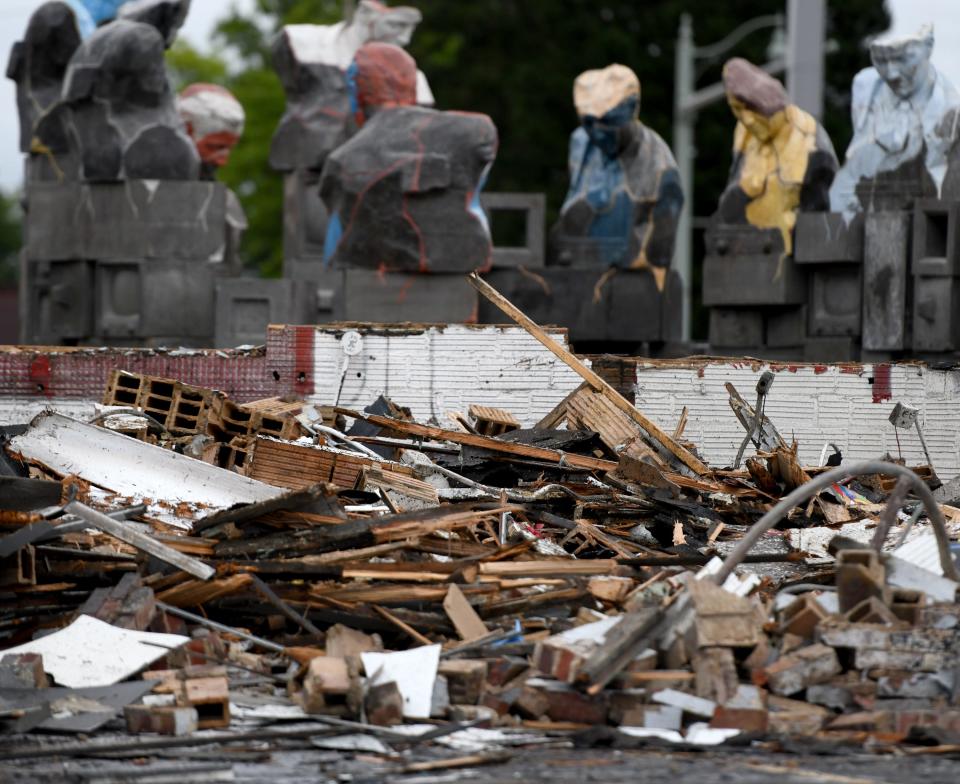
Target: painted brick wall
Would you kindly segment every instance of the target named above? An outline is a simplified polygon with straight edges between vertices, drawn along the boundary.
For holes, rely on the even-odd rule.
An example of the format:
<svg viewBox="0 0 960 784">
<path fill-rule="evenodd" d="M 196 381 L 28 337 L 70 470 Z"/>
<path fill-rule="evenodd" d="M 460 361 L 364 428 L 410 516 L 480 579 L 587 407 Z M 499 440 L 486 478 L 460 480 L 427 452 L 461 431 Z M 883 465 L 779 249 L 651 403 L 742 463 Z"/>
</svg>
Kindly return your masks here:
<svg viewBox="0 0 960 784">
<path fill-rule="evenodd" d="M 382 394 L 411 409 L 417 420 L 448 423 L 445 413 L 452 410 L 465 412 L 470 403 L 508 408 L 524 425 L 532 425 L 581 383 L 582 379 L 519 327 L 451 325 L 403 329 L 380 330 L 364 334 L 361 354 L 351 358 L 342 374 L 344 355 L 340 347 L 341 333 L 317 329 L 314 360 L 315 388 L 312 401 L 329 404 L 336 402 L 345 407 L 362 408 Z M 566 344 L 566 333 L 558 329 L 552 336 Z"/>
</svg>

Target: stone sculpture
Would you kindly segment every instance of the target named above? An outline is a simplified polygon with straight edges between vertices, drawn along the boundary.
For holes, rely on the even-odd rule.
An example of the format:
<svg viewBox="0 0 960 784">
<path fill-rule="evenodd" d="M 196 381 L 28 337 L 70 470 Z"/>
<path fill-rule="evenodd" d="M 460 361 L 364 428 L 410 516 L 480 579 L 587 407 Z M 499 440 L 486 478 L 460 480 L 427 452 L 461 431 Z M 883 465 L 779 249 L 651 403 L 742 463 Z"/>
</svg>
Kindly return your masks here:
<svg viewBox="0 0 960 784">
<path fill-rule="evenodd" d="M 163 37 L 167 48 L 172 46 L 180 29 L 185 21 L 190 8 L 190 0 L 131 0 L 121 5 L 116 18 L 149 24 L 159 30 Z"/>
<path fill-rule="evenodd" d="M 215 180 L 217 170 L 227 165 L 233 148 L 238 144 L 243 132 L 246 118 L 243 107 L 232 93 L 222 86 L 205 83 L 196 83 L 185 88 L 177 98 L 177 108 L 186 126 L 186 130 L 195 143 L 201 162 L 200 178 L 204 180 Z M 226 189 L 226 220 L 229 232 L 228 246 L 222 258 L 229 266 L 238 269 L 242 266 L 239 251 L 243 236 L 249 225 L 241 203 L 233 191 Z"/>
<path fill-rule="evenodd" d="M 187 132 L 194 142 L 201 161 L 201 176 L 205 179 L 213 179 L 217 169 L 228 164 L 231 152 L 241 138 L 245 124 L 245 113 L 243 107 L 231 92 L 218 84 L 196 83 L 185 88 L 178 97 L 177 106 L 179 113 L 185 124 Z"/>
<path fill-rule="evenodd" d="M 837 168 L 837 161 L 830 138 L 812 116 L 790 103 L 783 85 L 761 69 L 739 57 L 726 62 L 723 72 L 723 81 L 729 104 L 737 120 L 734 141 L 734 157 L 728 184 L 720 199 L 715 221 L 724 224 L 748 224 L 759 229 L 776 229 L 781 236 L 783 254 L 790 255 L 793 249 L 793 232 L 799 211 L 826 211 L 829 206 L 829 189 Z"/>
<path fill-rule="evenodd" d="M 735 58 L 724 64 L 723 81 L 729 105 L 737 120 L 730 177 L 705 236 L 706 252 L 703 269 L 703 301 L 710 309 L 710 340 L 713 350 L 758 356 L 802 356 L 807 335 L 806 304 L 808 296 L 807 278 L 794 259 L 795 230 L 801 210 L 825 212 L 829 206 L 829 189 L 838 165 L 830 139 L 812 116 L 790 103 L 782 83 L 742 58 Z"/>
<path fill-rule="evenodd" d="M 927 24 L 912 36 L 871 43 L 870 50 L 873 66 L 858 73 L 852 86 L 852 115 L 854 136 L 847 150 L 845 163 L 834 181 L 830 196 L 832 210 L 851 216 L 856 212 L 910 209 L 917 198 L 939 196 L 946 172 L 948 152 L 958 137 L 957 111 L 960 106 L 960 96 L 950 81 L 929 62 L 934 44 L 933 28 Z"/>
<path fill-rule="evenodd" d="M 174 98 L 167 79 L 164 57 L 164 37 L 151 25 L 120 19 L 100 28 L 82 44 L 72 59 L 65 78 L 62 103 L 69 109 L 66 121 L 71 142 L 79 157 L 82 178 L 91 181 L 134 179 L 195 180 L 199 173 L 199 156 L 177 113 Z"/>
<path fill-rule="evenodd" d="M 491 241 L 486 219 L 479 204 L 479 194 L 496 154 L 497 134 L 493 122 L 485 115 L 457 112 L 443 112 L 416 106 L 416 63 L 404 50 L 391 44 L 369 43 L 360 48 L 347 74 L 360 131 L 328 157 L 321 179 L 320 193 L 331 215 L 325 251 L 327 264 L 411 272 L 454 272 L 485 267 L 491 258 Z"/>
<path fill-rule="evenodd" d="M 676 163 L 669 148 L 659 135 L 639 121 L 640 83 L 634 72 L 626 66 L 614 64 L 604 69 L 587 71 L 578 77 L 574 86 L 574 101 L 582 125 L 571 136 L 569 160 L 570 188 L 552 235 L 559 264 L 589 263 L 622 268 L 651 268 L 661 285 L 672 259 L 677 224 L 684 199 Z"/>
<path fill-rule="evenodd" d="M 6 75 L 17 83 L 17 104 L 20 122 L 20 148 L 22 152 L 52 155 L 67 152 L 67 139 L 61 116 L 54 117 L 61 95 L 68 63 L 82 42 L 76 15 L 65 2 L 46 2 L 31 16 L 24 38 L 13 46 Z"/>
</svg>

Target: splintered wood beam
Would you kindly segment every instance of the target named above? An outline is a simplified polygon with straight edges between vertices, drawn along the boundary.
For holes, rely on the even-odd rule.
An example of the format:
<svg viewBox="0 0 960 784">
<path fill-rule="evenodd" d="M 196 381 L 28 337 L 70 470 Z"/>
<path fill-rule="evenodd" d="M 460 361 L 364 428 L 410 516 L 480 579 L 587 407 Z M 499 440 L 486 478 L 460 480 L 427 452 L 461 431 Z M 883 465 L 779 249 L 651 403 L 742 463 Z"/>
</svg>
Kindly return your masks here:
<svg viewBox="0 0 960 784">
<path fill-rule="evenodd" d="M 517 457 L 530 458 L 553 464 L 569 466 L 575 468 L 605 472 L 614 470 L 617 466 L 616 462 L 544 448 L 498 440 L 494 438 L 398 420 L 387 417 L 357 412 L 346 408 L 337 408 L 336 412 L 352 418 L 368 422 L 395 431 L 411 435 L 470 446 Z"/>
<path fill-rule="evenodd" d="M 657 443 L 699 477 L 709 473 L 709 468 L 691 453 L 645 416 L 632 404 L 571 352 L 558 343 L 506 298 L 474 272 L 469 277 L 470 282 L 484 296 L 578 374 L 595 390 L 607 398 L 632 419 L 645 433 L 649 438 Z"/>
</svg>

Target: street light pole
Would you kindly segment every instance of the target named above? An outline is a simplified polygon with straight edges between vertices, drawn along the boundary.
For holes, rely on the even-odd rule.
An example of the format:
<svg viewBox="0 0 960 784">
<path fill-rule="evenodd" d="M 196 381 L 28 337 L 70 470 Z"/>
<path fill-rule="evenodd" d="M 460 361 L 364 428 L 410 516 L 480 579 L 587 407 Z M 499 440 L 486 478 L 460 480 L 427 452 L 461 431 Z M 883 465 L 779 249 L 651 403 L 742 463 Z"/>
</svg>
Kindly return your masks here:
<svg viewBox="0 0 960 784">
<path fill-rule="evenodd" d="M 686 343 L 691 338 L 691 319 L 693 258 L 692 239 L 693 195 L 694 129 L 695 117 L 687 116 L 685 109 L 689 96 L 693 94 L 695 87 L 695 48 L 691 14 L 684 13 L 681 17 L 675 57 L 675 85 L 673 131 L 673 151 L 677 162 L 684 201 L 677 229 L 674 265 L 681 277 L 682 289 L 681 340 Z"/>
</svg>

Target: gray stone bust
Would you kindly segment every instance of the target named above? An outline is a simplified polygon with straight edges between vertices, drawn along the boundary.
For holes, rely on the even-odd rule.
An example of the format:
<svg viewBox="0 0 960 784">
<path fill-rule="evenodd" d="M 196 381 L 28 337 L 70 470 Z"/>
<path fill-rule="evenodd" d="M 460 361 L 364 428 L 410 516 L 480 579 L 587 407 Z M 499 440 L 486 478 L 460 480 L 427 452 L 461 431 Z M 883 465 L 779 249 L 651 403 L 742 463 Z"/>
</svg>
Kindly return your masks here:
<svg viewBox="0 0 960 784">
<path fill-rule="evenodd" d="M 849 215 L 861 211 L 909 209 L 916 198 L 939 195 L 946 172 L 948 155 L 956 136 L 955 123 L 944 122 L 960 105 L 960 96 L 950 81 L 930 63 L 934 42 L 933 29 L 928 24 L 912 36 L 872 43 L 870 49 L 873 66 L 857 74 L 852 85 L 852 115 L 854 135 L 846 154 L 846 160 L 831 188 L 831 210 Z"/>
</svg>

